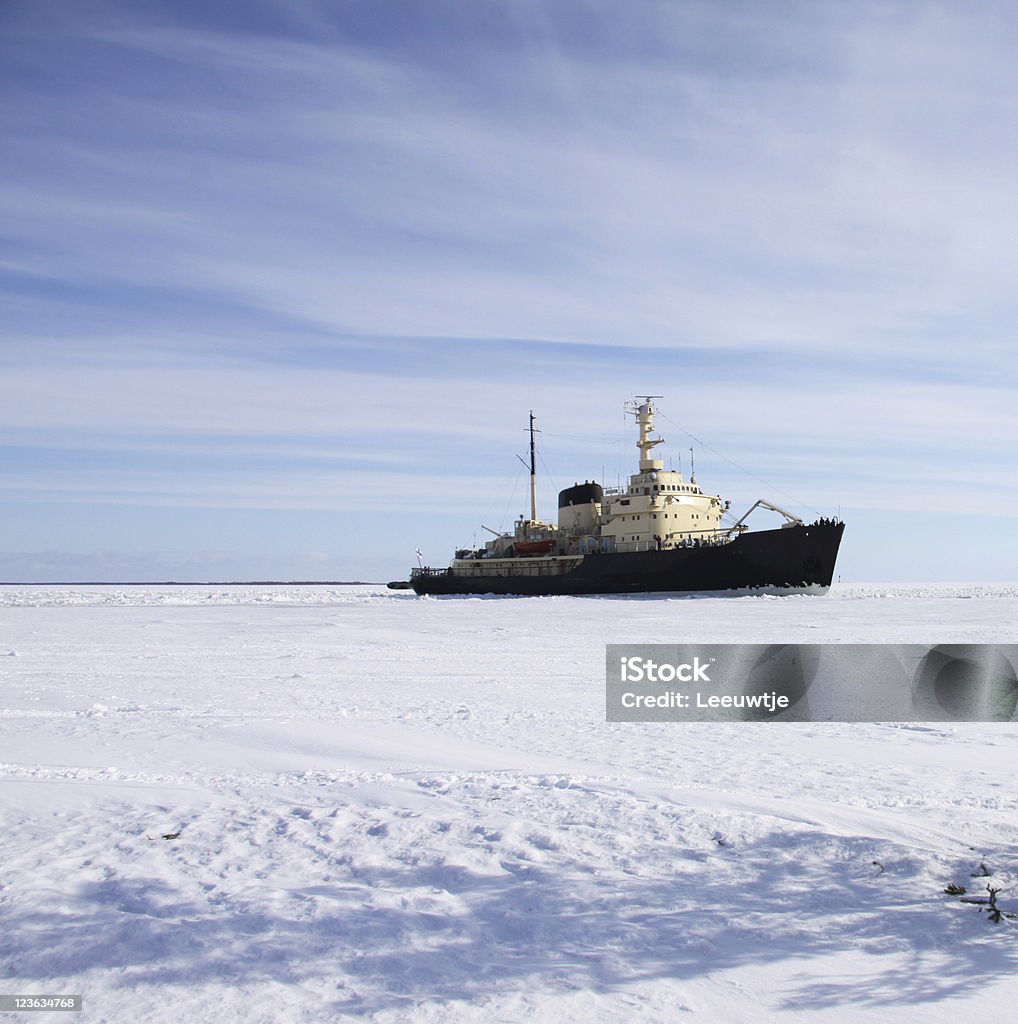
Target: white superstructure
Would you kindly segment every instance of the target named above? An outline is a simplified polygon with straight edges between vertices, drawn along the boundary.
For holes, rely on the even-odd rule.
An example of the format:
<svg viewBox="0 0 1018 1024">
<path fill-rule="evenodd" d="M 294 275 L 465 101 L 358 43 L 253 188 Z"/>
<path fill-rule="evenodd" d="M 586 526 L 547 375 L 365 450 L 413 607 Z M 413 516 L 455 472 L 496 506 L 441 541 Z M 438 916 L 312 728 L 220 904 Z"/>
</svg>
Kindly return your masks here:
<svg viewBox="0 0 1018 1024">
<path fill-rule="evenodd" d="M 688 482 L 681 472 L 665 470 L 663 461 L 652 456 L 653 449 L 665 439 L 653 436 L 655 408 L 652 395 L 627 403 L 627 410 L 636 418 L 639 428 L 639 472 L 630 476 L 627 487 L 603 489 L 591 480 L 560 492 L 557 524 L 538 520 L 532 482 L 531 519 L 519 516 L 512 533 L 498 533 L 480 550 L 458 552 L 452 564 L 455 572 L 469 574 L 525 571 L 518 561 L 525 558 L 531 569 L 539 571 L 532 563 L 539 560 L 547 571 L 566 571 L 588 554 L 664 550 L 684 546 L 721 542 L 730 539 L 731 529 L 722 531 L 719 520 L 728 506 L 719 496 L 704 494 L 692 473 Z"/>
<path fill-rule="evenodd" d="M 601 551 L 660 550 L 697 542 L 713 542 L 723 538 L 719 520 L 728 506 L 719 496 L 705 494 L 696 482 L 694 474 L 687 482 L 682 473 L 664 469 L 664 462 L 652 456 L 652 449 L 663 442 L 663 438 L 652 438 L 655 409 L 651 395 L 627 404 L 627 408 L 637 419 L 640 435 L 637 445 L 640 451 L 639 472 L 631 476 L 627 487 L 605 489 L 600 519 Z"/>
</svg>

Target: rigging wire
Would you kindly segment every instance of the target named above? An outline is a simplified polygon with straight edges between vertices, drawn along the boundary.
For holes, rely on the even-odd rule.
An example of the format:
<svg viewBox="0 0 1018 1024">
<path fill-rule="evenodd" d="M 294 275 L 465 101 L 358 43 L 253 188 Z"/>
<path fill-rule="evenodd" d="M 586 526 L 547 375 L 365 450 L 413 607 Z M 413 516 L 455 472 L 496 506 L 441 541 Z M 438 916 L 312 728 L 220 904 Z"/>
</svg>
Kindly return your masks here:
<svg viewBox="0 0 1018 1024">
<path fill-rule="evenodd" d="M 657 416 L 705 449 L 770 490 L 779 493 L 800 507 L 807 509 L 819 517 L 821 513 L 797 497 L 769 482 L 716 449 L 657 409 Z M 602 443 L 609 442 L 611 449 L 611 461 L 617 463 L 621 455 L 621 449 L 628 446 L 618 434 L 566 434 L 541 430 L 542 436 L 565 440 Z M 499 524 L 499 530 L 503 532 L 505 522 L 516 495 L 523 472 L 529 468 L 521 457 L 521 466 L 516 475 L 509 498 Z M 537 457 L 544 474 L 557 492 L 558 486 L 538 446 Z M 721 514 L 723 519 L 734 519 L 734 511 L 727 510 Z M 681 473 L 681 455 L 679 455 L 680 469 Z"/>
<path fill-rule="evenodd" d="M 560 489 L 543 458 L 543 454 L 540 448 L 537 448 L 537 453 L 538 459 L 545 474 L 551 483 L 555 493 L 557 494 Z"/>
<path fill-rule="evenodd" d="M 751 477 L 764 486 L 781 494 L 799 506 L 807 509 L 820 518 L 821 513 L 795 496 L 762 479 L 751 471 L 745 468 L 701 440 L 659 410 L 657 410 L 657 416 L 671 424 L 702 447 L 708 450 L 740 471 Z"/>
<path fill-rule="evenodd" d="M 504 532 L 504 527 L 505 519 L 514 500 L 519 481 L 523 471 L 523 466 L 517 472 L 511 493 L 499 523 L 499 532 Z"/>
<path fill-rule="evenodd" d="M 584 434 L 574 434 L 551 432 L 542 429 L 540 432 L 546 437 L 599 444 L 612 443 L 617 439 L 618 435 L 609 433 L 601 434 L 592 433 Z"/>
<path fill-rule="evenodd" d="M 499 531 L 504 532 L 506 518 L 515 499 L 521 477 L 524 471 L 529 469 L 529 465 L 522 457 L 517 455 L 522 467 L 517 471 L 509 497 L 499 523 Z M 556 492 L 559 488 L 544 459 L 540 447 L 536 447 L 536 454 L 543 470 Z M 553 437 L 580 437 L 580 435 L 564 435 L 552 434 Z"/>
<path fill-rule="evenodd" d="M 541 429 L 543 437 L 583 442 L 593 451 L 599 453 L 602 469 L 600 483 L 605 487 L 612 486 L 609 482 L 610 475 L 615 478 L 615 486 L 621 486 L 622 477 L 626 472 L 627 463 L 624 454 L 630 449 L 631 439 L 619 433 L 595 433 L 575 434 L 552 432 Z M 545 465 L 545 469 L 554 486 L 555 482 Z"/>
</svg>

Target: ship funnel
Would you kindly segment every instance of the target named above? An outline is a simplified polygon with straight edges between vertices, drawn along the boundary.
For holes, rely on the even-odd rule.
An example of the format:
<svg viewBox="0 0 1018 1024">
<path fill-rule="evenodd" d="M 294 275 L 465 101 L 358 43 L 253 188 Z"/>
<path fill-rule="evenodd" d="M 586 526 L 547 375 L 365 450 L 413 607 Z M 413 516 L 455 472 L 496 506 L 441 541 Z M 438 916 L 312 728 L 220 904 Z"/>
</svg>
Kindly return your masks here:
<svg viewBox="0 0 1018 1024">
<path fill-rule="evenodd" d="M 603 500 L 603 488 L 595 482 L 586 482 L 562 490 L 558 497 L 559 512 L 558 521 L 559 529 L 570 532 L 575 531 L 581 534 L 590 534 L 594 530 Z"/>
</svg>

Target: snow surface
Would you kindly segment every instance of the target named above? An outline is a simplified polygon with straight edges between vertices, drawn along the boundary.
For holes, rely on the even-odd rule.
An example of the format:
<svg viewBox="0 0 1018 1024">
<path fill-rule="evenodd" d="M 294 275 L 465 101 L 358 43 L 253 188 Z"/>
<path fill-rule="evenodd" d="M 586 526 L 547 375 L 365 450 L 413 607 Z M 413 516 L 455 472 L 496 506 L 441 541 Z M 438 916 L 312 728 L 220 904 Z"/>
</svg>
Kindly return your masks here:
<svg viewBox="0 0 1018 1024">
<path fill-rule="evenodd" d="M 0 811 L 3 823 L 0 887 L 0 993 L 84 993 L 83 1021 L 616 1022 L 821 1022 L 1009 1020 L 1018 997 L 1018 919 L 992 924 L 986 912 L 942 891 L 952 881 L 977 898 L 992 883 L 1005 910 L 1018 910 L 1018 819 L 1014 775 L 1018 730 L 1013 724 L 917 725 L 800 723 L 608 724 L 603 720 L 605 642 L 1018 642 L 1018 585 L 837 586 L 826 598 L 424 598 L 376 587 L 0 587 Z"/>
</svg>

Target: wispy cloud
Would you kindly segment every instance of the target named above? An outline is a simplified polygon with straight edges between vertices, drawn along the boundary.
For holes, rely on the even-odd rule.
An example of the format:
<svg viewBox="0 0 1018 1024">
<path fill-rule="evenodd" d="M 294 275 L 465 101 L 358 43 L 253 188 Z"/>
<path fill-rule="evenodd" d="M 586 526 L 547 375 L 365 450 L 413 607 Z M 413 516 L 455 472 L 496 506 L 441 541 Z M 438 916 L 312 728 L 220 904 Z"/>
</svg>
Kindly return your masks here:
<svg viewBox="0 0 1018 1024">
<path fill-rule="evenodd" d="M 996 73 L 996 92 L 1015 83 L 1008 50 L 985 41 L 970 54 L 983 65 L 974 82 L 964 76 L 968 61 L 940 68 L 939 57 L 957 29 L 979 39 L 968 18 L 955 21 L 933 8 L 915 22 L 881 18 L 865 5 L 851 24 L 841 15 L 805 17 L 796 29 L 763 12 L 755 23 L 648 7 L 665 37 L 649 60 L 644 46 L 584 47 L 530 32 L 531 51 L 469 35 L 461 45 L 484 55 L 449 67 L 429 52 L 353 48 L 339 24 L 326 42 L 184 25 L 108 28 L 84 35 L 80 48 L 101 51 L 111 68 L 87 81 L 88 127 L 47 138 L 55 169 L 40 181 L 35 159 L 16 199 L 22 223 L 50 241 L 47 264 L 59 249 L 90 278 L 213 289 L 229 299 L 335 329 L 438 336 L 533 337 L 617 344 L 621 335 L 643 344 L 756 344 L 774 348 L 850 343 L 864 349 L 911 342 L 940 315 L 955 312 L 1007 278 L 993 255 L 1011 264 L 1008 186 L 1014 146 L 985 103 L 987 78 Z M 634 18 L 598 10 L 603 29 Z M 682 33 L 702 32 L 707 51 L 690 60 L 699 41 Z M 63 123 L 80 97 L 64 96 Z M 727 28 L 742 44 L 721 42 Z"/>
<path fill-rule="evenodd" d="M 1 420 L 18 500 L 250 507 L 378 507 L 406 486 L 430 508 L 462 503 L 494 485 L 490 460 L 511 455 L 530 407 L 560 435 L 625 433 L 618 406 L 633 391 L 661 392 L 675 424 L 835 505 L 930 507 L 940 460 L 966 465 L 966 487 L 1000 488 L 1018 433 L 1003 367 L 1010 363 L 1016 221 L 1011 179 L 1018 151 L 1009 123 L 1018 17 L 1004 4 L 962 12 L 951 4 L 746 5 L 568 2 L 243 5 L 236 9 L 54 0 L 9 5 L 0 45 L 0 117 L 5 143 L 0 274 L 6 313 L 0 333 Z M 554 458 L 625 466 L 633 448 L 575 440 Z"/>
</svg>

